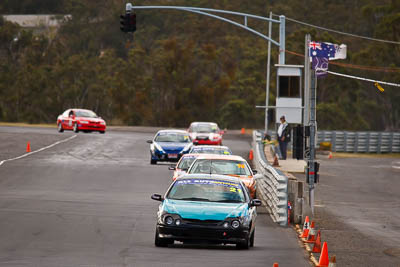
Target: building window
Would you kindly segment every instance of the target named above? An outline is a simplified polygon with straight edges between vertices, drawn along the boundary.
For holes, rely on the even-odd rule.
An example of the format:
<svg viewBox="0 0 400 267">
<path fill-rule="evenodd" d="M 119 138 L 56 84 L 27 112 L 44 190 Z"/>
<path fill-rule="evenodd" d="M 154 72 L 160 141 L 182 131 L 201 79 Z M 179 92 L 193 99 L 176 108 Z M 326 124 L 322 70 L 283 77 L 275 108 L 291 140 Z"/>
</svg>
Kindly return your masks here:
<svg viewBox="0 0 400 267">
<path fill-rule="evenodd" d="M 299 98 L 300 96 L 300 76 L 279 76 L 279 97 L 295 97 Z"/>
</svg>

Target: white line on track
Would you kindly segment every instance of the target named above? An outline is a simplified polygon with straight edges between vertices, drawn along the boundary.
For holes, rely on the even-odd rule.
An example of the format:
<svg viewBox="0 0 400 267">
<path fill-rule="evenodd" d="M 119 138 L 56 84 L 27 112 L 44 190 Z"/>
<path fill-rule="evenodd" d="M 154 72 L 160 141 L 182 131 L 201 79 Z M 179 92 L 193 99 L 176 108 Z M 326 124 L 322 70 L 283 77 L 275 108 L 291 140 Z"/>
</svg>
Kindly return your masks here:
<svg viewBox="0 0 400 267">
<path fill-rule="evenodd" d="M 395 162 L 392 163 L 392 165 L 393 163 L 392 168 L 396 169 L 400 169 L 400 161 Z"/>
<path fill-rule="evenodd" d="M 28 156 L 42 151 L 50 148 L 62 143 L 66 142 L 75 138 L 76 138 L 77 135 L 74 135 L 70 137 L 56 142 L 52 144 L 45 147 L 43 147 L 37 150 L 30 152 L 27 153 L 17 157 L 4 160 L 0 161 L 0 166 L 4 163 L 8 161 L 12 161 L 20 159 Z"/>
</svg>

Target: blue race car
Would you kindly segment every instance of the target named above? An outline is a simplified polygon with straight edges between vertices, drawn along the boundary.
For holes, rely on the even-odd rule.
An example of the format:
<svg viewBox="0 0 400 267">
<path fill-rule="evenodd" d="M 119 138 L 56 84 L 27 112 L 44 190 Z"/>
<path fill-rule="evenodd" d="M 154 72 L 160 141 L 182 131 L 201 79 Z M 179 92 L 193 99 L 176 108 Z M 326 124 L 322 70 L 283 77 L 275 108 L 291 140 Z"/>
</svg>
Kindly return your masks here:
<svg viewBox="0 0 400 267">
<path fill-rule="evenodd" d="M 245 186 L 238 178 L 220 175 L 196 174 L 186 174 L 178 178 L 172 183 L 164 197 L 158 194 L 153 194 L 151 198 L 162 202 L 159 207 L 157 215 L 157 221 L 155 237 L 155 245 L 161 247 L 165 247 L 177 241 L 185 242 L 198 242 L 205 241 L 216 244 L 236 244 L 237 249 L 247 249 L 254 246 L 254 240 L 256 217 L 256 206 L 261 205 L 261 201 L 257 199 L 251 199 Z"/>
<path fill-rule="evenodd" d="M 182 155 L 188 153 L 193 145 L 188 133 L 186 131 L 178 130 L 159 130 L 156 134 L 153 140 L 149 140 L 146 142 L 150 143 L 150 150 L 151 158 L 150 163 L 155 164 L 159 161 L 178 161 Z"/>
</svg>

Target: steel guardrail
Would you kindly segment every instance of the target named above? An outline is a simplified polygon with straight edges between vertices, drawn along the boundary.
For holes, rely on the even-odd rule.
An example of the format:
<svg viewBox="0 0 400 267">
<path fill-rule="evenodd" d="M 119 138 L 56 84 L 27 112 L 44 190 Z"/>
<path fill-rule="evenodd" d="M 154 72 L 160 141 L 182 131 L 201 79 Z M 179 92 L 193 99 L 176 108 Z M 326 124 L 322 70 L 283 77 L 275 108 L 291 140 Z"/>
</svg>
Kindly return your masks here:
<svg viewBox="0 0 400 267">
<path fill-rule="evenodd" d="M 318 131 L 318 143 L 325 142 L 331 143 L 333 152 L 343 152 L 366 153 L 400 153 L 400 132 L 362 132 L 340 131 Z"/>
<path fill-rule="evenodd" d="M 259 198 L 273 220 L 275 222 L 282 226 L 287 226 L 288 222 L 288 178 L 280 171 L 272 167 L 268 162 L 265 156 L 264 147 L 261 136 L 261 132 L 253 131 L 253 138 L 254 160 L 255 165 L 258 172 L 256 176 L 257 180 L 257 198 Z"/>
</svg>

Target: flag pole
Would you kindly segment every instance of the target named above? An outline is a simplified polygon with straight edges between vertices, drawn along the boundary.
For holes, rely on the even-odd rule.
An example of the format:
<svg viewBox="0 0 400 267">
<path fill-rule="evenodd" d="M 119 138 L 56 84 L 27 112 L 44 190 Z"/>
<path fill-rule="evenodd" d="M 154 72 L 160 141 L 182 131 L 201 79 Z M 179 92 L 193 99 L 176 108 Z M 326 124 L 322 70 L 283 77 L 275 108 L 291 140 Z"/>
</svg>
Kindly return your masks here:
<svg viewBox="0 0 400 267">
<path fill-rule="evenodd" d="M 316 120 L 315 116 L 316 106 L 316 82 L 317 78 L 316 74 L 316 70 L 313 69 L 311 72 L 311 79 L 310 102 L 310 140 L 310 150 L 308 162 L 308 170 L 309 192 L 309 204 L 313 215 L 314 213 L 314 203 L 315 175 L 316 177 L 315 170 L 315 135 L 316 131 L 315 130 Z"/>
</svg>

